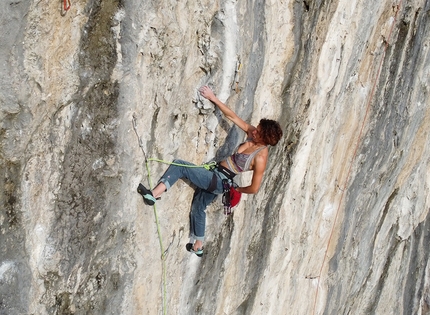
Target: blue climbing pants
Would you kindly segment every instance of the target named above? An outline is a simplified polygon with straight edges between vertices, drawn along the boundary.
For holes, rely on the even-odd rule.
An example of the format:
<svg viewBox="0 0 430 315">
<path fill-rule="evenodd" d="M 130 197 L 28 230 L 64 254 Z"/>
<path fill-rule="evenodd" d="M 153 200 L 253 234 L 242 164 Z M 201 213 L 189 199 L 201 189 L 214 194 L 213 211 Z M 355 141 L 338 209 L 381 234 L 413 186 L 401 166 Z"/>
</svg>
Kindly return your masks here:
<svg viewBox="0 0 430 315">
<path fill-rule="evenodd" d="M 223 193 L 223 187 L 222 180 L 228 178 L 217 170 L 211 171 L 204 168 L 182 160 L 174 160 L 173 163 L 181 165 L 170 165 L 159 181 L 166 185 L 166 190 L 168 190 L 176 183 L 178 179 L 186 179 L 196 186 L 191 206 L 190 217 L 190 236 L 196 240 L 204 241 L 206 215 L 205 211 L 207 207 L 218 195 Z M 212 185 L 214 189 L 212 192 L 206 190 Z M 216 179 L 216 184 L 213 183 Z"/>
</svg>

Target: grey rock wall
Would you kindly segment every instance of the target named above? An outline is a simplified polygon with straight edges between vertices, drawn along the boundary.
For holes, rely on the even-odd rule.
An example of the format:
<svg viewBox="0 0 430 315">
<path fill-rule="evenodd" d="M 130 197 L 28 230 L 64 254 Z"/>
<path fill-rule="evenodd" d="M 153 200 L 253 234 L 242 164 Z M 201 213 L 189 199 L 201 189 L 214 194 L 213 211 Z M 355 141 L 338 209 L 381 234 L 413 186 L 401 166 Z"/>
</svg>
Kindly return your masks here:
<svg viewBox="0 0 430 315">
<path fill-rule="evenodd" d="M 0 314 L 426 314 L 430 313 L 429 242 L 429 143 L 430 0 L 365 1 L 136 1 L 92 0 L 71 2 L 70 10 L 62 13 L 63 2 L 6 1 L 0 9 L 1 22 L 0 121 Z M 245 196 L 231 217 L 224 216 L 219 198 L 207 210 L 205 256 L 201 259 L 185 251 L 188 240 L 188 215 L 193 188 L 181 180 L 153 208 L 144 205 L 135 189 L 140 181 L 152 187 L 168 165 L 152 161 L 145 163 L 144 156 L 169 161 L 177 157 L 197 164 L 227 156 L 245 136 L 196 93 L 199 86 L 210 84 L 220 98 L 245 119 L 255 124 L 264 117 L 280 120 L 286 134 L 278 145 L 270 149 L 270 159 L 259 194 Z M 239 181 L 244 186 L 251 178 L 247 173 Z"/>
</svg>

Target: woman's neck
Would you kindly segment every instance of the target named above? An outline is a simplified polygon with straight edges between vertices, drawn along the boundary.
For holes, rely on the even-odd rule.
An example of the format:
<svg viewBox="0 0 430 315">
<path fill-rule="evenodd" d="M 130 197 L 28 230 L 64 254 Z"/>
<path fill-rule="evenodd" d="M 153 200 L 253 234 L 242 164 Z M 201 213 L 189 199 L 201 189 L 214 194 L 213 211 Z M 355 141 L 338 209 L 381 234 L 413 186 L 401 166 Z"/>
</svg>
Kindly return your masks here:
<svg viewBox="0 0 430 315">
<path fill-rule="evenodd" d="M 251 141 L 253 145 L 260 147 L 261 146 L 266 146 L 266 145 L 265 143 L 261 141 L 262 142 L 258 141 L 257 141 L 253 139 Z"/>
</svg>

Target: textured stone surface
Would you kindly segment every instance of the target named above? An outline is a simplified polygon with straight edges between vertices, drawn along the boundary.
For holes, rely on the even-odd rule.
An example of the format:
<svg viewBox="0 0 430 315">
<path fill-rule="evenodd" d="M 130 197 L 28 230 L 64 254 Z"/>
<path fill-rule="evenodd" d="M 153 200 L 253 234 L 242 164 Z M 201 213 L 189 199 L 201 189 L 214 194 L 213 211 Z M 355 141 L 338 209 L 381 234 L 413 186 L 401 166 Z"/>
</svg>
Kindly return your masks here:
<svg viewBox="0 0 430 315">
<path fill-rule="evenodd" d="M 72 8 L 61 16 L 60 2 L 6 1 L 0 9 L 1 22 L 0 69 L 0 184 L 0 314 L 426 314 L 430 313 L 429 216 L 430 159 L 429 142 L 430 4 L 429 0 L 333 1 L 126 1 L 106 0 L 72 1 Z M 167 166 L 157 162 L 144 163 L 143 149 L 149 157 L 169 161 L 176 157 L 199 163 L 227 156 L 244 136 L 198 95 L 197 89 L 205 83 L 211 85 L 222 100 L 248 121 L 256 123 L 264 117 L 280 120 L 286 135 L 278 146 L 270 149 L 270 160 L 260 192 L 254 196 L 246 196 L 232 216 L 223 216 L 220 199 L 208 208 L 205 256 L 201 259 L 184 251 L 188 238 L 188 213 L 193 189 L 182 180 L 152 208 L 144 205 L 135 188 L 139 182 L 154 184 Z M 249 173 L 240 180 L 244 184 L 250 180 Z"/>
</svg>

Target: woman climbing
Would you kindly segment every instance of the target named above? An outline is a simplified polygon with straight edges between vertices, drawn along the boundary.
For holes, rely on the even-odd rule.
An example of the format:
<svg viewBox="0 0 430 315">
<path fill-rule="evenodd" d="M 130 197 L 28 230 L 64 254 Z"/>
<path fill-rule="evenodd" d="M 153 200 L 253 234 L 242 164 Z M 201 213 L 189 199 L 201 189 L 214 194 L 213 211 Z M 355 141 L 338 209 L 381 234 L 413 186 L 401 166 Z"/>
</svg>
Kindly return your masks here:
<svg viewBox="0 0 430 315">
<path fill-rule="evenodd" d="M 278 122 L 267 119 L 261 119 L 259 125 L 255 127 L 247 123 L 217 98 L 211 89 L 207 85 L 198 89 L 201 95 L 216 105 L 224 115 L 247 134 L 247 141 L 238 146 L 236 153 L 219 163 L 212 171 L 204 168 L 187 167 L 194 164 L 180 160 L 174 160 L 174 165 L 170 165 L 152 192 L 139 183 L 138 191 L 143 197 L 146 205 L 153 205 L 159 197 L 181 178 L 186 178 L 197 187 L 194 194 L 190 214 L 190 233 L 191 241 L 187 245 L 187 249 L 201 257 L 203 253 L 203 246 L 206 214 L 205 209 L 218 195 L 223 193 L 223 180 L 230 179 L 242 172 L 252 170 L 253 174 L 250 186 L 235 188 L 239 193 L 254 194 L 258 192 L 261 184 L 268 157 L 268 150 L 267 145 L 275 146 L 282 136 L 282 131 Z"/>
</svg>

